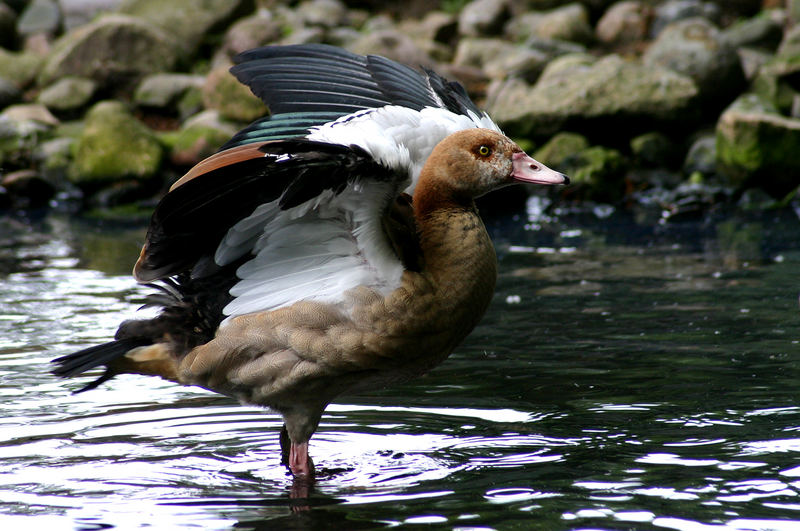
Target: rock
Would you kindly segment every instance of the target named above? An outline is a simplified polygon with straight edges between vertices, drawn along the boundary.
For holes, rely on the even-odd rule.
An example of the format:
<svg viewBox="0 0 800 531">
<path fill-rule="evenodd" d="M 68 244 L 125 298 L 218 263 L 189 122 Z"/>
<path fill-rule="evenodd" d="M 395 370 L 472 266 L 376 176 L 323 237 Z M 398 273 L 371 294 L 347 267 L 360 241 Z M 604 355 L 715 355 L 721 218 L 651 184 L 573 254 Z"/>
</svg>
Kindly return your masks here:
<svg viewBox="0 0 800 531">
<path fill-rule="evenodd" d="M 787 32 L 775 56 L 762 65 L 753 83 L 753 89 L 759 96 L 768 100 L 784 114 L 788 114 L 791 110 L 795 98 L 798 94 L 798 88 L 797 80 L 800 75 L 800 26 L 796 26 Z"/>
<path fill-rule="evenodd" d="M 25 36 L 41 33 L 51 35 L 55 35 L 59 30 L 61 23 L 61 15 L 59 7 L 54 0 L 33 0 L 24 10 L 21 14 L 17 22 L 17 31 L 20 35 Z"/>
<path fill-rule="evenodd" d="M 306 0 L 297 5 L 296 12 L 305 25 L 314 26 L 318 26 L 326 28 L 333 28 L 347 25 L 348 12 L 346 6 L 337 0 Z"/>
<path fill-rule="evenodd" d="M 20 100 L 22 94 L 18 86 L 14 83 L 4 78 L 0 77 L 0 110 Z"/>
<path fill-rule="evenodd" d="M 685 174 L 690 175 L 697 173 L 704 175 L 711 175 L 716 173 L 716 137 L 714 133 L 703 134 L 694 141 L 688 151 L 683 164 L 683 170 Z"/>
<path fill-rule="evenodd" d="M 72 76 L 68 76 L 57 81 L 52 85 L 44 89 L 38 96 L 37 101 L 53 111 L 60 112 L 66 112 L 78 110 L 88 105 L 96 90 L 97 84 L 90 79 Z"/>
<path fill-rule="evenodd" d="M 700 91 L 700 96 L 707 101 L 728 101 L 744 87 L 744 76 L 736 50 L 726 41 L 715 26 L 703 18 L 690 18 L 673 23 L 664 29 L 643 55 L 642 60 L 647 65 L 664 67 L 692 78 Z"/>
<path fill-rule="evenodd" d="M 775 50 L 781 42 L 783 35 L 783 29 L 781 23 L 773 17 L 763 15 L 741 21 L 729 27 L 722 31 L 722 37 L 727 41 L 729 45 L 737 49 L 746 46 L 763 48 L 769 50 Z"/>
<path fill-rule="evenodd" d="M 409 19 L 402 22 L 400 28 L 414 38 L 419 40 L 436 42 L 449 45 L 455 41 L 458 35 L 458 20 L 456 16 L 450 13 L 446 13 L 441 11 L 432 11 L 427 13 L 421 21 L 417 21 Z"/>
<path fill-rule="evenodd" d="M 41 139 L 52 127 L 35 120 L 29 119 L 22 113 L 14 110 L 14 106 L 10 106 L 11 112 L 7 109 L 0 114 L 0 166 L 4 169 L 30 167 L 31 154 Z"/>
<path fill-rule="evenodd" d="M 176 51 L 169 36 L 139 19 L 122 15 L 106 15 L 92 23 L 81 27 L 59 39 L 39 74 L 39 85 L 47 85 L 56 80 L 69 75 L 89 78 L 97 82 L 100 89 L 133 87 L 144 75 L 155 72 L 171 70 L 177 59 Z"/>
<path fill-rule="evenodd" d="M 58 0 L 58 2 L 62 16 L 62 21 L 65 31 L 68 32 L 78 27 L 89 23 L 99 15 L 103 13 L 116 12 L 124 0 Z"/>
<path fill-rule="evenodd" d="M 754 81 L 762 68 L 772 59 L 773 55 L 760 49 L 745 47 L 737 48 L 737 53 L 739 57 L 741 67 L 746 80 L 750 82 Z"/>
<path fill-rule="evenodd" d="M 27 88 L 36 78 L 43 62 L 42 58 L 30 52 L 11 52 L 0 48 L 0 78 L 3 78 L 13 83 L 20 88 Z"/>
<path fill-rule="evenodd" d="M 800 159 L 796 155 L 800 150 L 800 119 L 787 118 L 780 115 L 775 107 L 765 100 L 754 94 L 745 94 L 740 97 L 725 110 L 717 122 L 716 135 L 717 163 L 720 172 L 729 178 L 732 184 L 736 186 L 750 185 L 760 187 L 775 197 L 782 197 L 800 184 Z"/>
<path fill-rule="evenodd" d="M 170 158 L 172 163 L 177 166 L 190 167 L 215 153 L 232 136 L 228 127 L 216 127 L 196 122 L 182 128 L 179 132 L 171 134 L 168 140 L 170 147 Z"/>
<path fill-rule="evenodd" d="M 38 104 L 17 104 L 6 107 L 3 111 L 1 115 L 17 122 L 35 122 L 52 127 L 56 126 L 60 123 L 57 118 L 51 114 L 49 110 L 44 105 Z"/>
<path fill-rule="evenodd" d="M 189 89 L 201 90 L 205 82 L 205 78 L 201 76 L 177 73 L 159 73 L 145 77 L 139 84 L 134 92 L 133 101 L 138 105 L 146 107 L 163 108 L 175 107 Z"/>
<path fill-rule="evenodd" d="M 410 37 L 397 30 L 383 30 L 366 34 L 350 46 L 351 51 L 360 54 L 371 54 L 380 55 L 405 64 L 412 65 L 433 66 L 433 61 Z"/>
<path fill-rule="evenodd" d="M 269 10 L 259 9 L 255 14 L 237 21 L 228 29 L 224 37 L 222 49 L 231 57 L 244 51 L 277 41 L 284 36 L 284 30 L 281 23 Z"/>
<path fill-rule="evenodd" d="M 506 25 L 505 32 L 512 40 L 519 42 L 532 37 L 537 37 L 543 39 L 551 39 L 582 43 L 590 43 L 593 39 L 594 33 L 589 23 L 589 13 L 582 4 L 575 2 L 547 12 L 528 12 L 514 18 Z"/>
<path fill-rule="evenodd" d="M 510 76 L 520 78 L 533 83 L 543 70 L 550 58 L 549 56 L 542 52 L 522 46 L 514 45 L 498 39 L 480 38 L 464 38 L 459 41 L 453 63 L 457 67 L 472 67 L 482 69 L 490 78 L 503 79 Z"/>
<path fill-rule="evenodd" d="M 655 37 L 659 35 L 661 31 L 669 25 L 680 20 L 691 18 L 701 17 L 714 22 L 719 22 L 721 12 L 719 7 L 715 4 L 711 2 L 705 2 L 698 0 L 669 0 L 657 6 L 651 28 L 651 36 Z"/>
<path fill-rule="evenodd" d="M 649 132 L 632 138 L 630 142 L 630 149 L 638 166 L 656 168 L 672 167 L 675 163 L 675 147 L 672 141 L 664 134 L 659 132 Z"/>
<path fill-rule="evenodd" d="M 640 42 L 647 38 L 649 30 L 649 25 L 653 15 L 653 9 L 644 2 L 631 0 L 616 2 L 605 12 L 596 25 L 595 32 L 596 38 L 601 42 L 607 45 L 622 45 Z"/>
<path fill-rule="evenodd" d="M 578 153 L 590 147 L 587 138 L 577 133 L 561 132 L 552 137 L 544 146 L 535 151 L 534 156 L 535 159 L 550 167 L 560 168 L 568 163 L 569 159 L 575 157 Z"/>
<path fill-rule="evenodd" d="M 0 187 L 4 188 L 10 195 L 12 202 L 13 208 L 21 209 L 40 208 L 46 206 L 50 200 L 54 197 L 56 191 L 54 186 L 34 170 L 26 169 L 5 174 L 0 181 Z"/>
<path fill-rule="evenodd" d="M 0 1 L 0 47 L 11 48 L 14 44 L 17 38 L 16 28 L 17 20 L 17 14 L 5 3 Z"/>
<path fill-rule="evenodd" d="M 651 130 L 656 123 L 667 126 L 680 120 L 684 128 L 693 118 L 693 105 L 698 91 L 691 79 L 669 70 L 625 60 L 613 54 L 596 61 L 589 56 L 578 54 L 557 58 L 548 65 L 533 88 L 522 81 L 513 79 L 490 88 L 487 98 L 487 108 L 496 121 L 512 135 L 523 136 L 547 136 L 560 130 L 578 127 L 582 130 L 617 131 L 627 136 L 646 125 Z"/>
<path fill-rule="evenodd" d="M 461 35 L 469 37 L 473 37 L 499 35 L 502 31 L 511 14 L 508 0 L 473 0 L 464 7 L 461 11 L 458 18 L 458 30 Z"/>
<path fill-rule="evenodd" d="M 90 188 L 106 183 L 132 178 L 142 179 L 153 176 L 159 169 L 163 154 L 163 148 L 152 132 L 130 114 L 122 103 L 111 101 L 105 101 L 94 105 L 86 115 L 84 129 L 75 146 L 74 160 L 69 172 L 70 180 L 84 188 Z"/>
<path fill-rule="evenodd" d="M 249 122 L 265 115 L 268 111 L 264 103 L 251 92 L 249 88 L 239 83 L 229 71 L 229 64 L 213 69 L 208 75 L 202 93 L 205 107 L 219 111 L 220 115 L 228 119 L 241 122 Z"/>
<path fill-rule="evenodd" d="M 251 13 L 253 9 L 253 0 L 204 0 L 200 2 L 193 0 L 171 0 L 167 3 L 163 0 L 125 0 L 119 9 L 121 13 L 138 17 L 153 27 L 159 28 L 171 36 L 173 44 L 183 57 L 193 57 L 199 46 L 208 35 L 218 31 L 228 23 L 243 15 Z"/>
<path fill-rule="evenodd" d="M 45 177 L 55 182 L 62 181 L 66 176 L 67 170 L 72 159 L 72 149 L 76 139 L 64 137 L 57 137 L 50 140 L 45 141 L 36 146 L 32 156 L 34 162 L 42 171 Z"/>
</svg>

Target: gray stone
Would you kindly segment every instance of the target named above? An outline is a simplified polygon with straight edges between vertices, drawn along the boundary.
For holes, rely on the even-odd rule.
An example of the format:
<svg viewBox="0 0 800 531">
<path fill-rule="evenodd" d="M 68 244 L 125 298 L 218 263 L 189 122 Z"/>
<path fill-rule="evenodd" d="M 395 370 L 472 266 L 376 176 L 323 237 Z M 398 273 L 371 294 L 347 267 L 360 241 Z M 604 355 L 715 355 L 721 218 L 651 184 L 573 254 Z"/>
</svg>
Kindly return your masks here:
<svg viewBox="0 0 800 531">
<path fill-rule="evenodd" d="M 423 19 L 419 21 L 409 19 L 401 23 L 401 29 L 408 32 L 412 37 L 445 44 L 449 44 L 455 40 L 458 35 L 458 20 L 456 16 L 450 13 L 446 13 L 441 11 L 431 11 L 425 15 Z"/>
<path fill-rule="evenodd" d="M 132 87 L 145 75 L 154 72 L 171 70 L 177 59 L 175 48 L 170 37 L 138 18 L 121 15 L 106 15 L 91 23 L 59 38 L 39 75 L 39 84 L 46 85 L 60 78 L 70 75 L 89 78 L 97 82 L 100 88 Z"/>
<path fill-rule="evenodd" d="M 9 106 L 3 110 L 2 115 L 16 122 L 35 122 L 46 126 L 53 127 L 59 124 L 59 121 L 44 105 L 35 103 L 23 103 Z"/>
<path fill-rule="evenodd" d="M 641 58 L 646 65 L 665 67 L 692 78 L 696 83 L 702 97 L 709 99 L 731 95 L 743 87 L 744 77 L 736 50 L 725 40 L 717 28 L 704 18 L 691 18 L 675 22 L 663 30 Z"/>
<path fill-rule="evenodd" d="M 715 134 L 711 133 L 702 135 L 693 142 L 688 151 L 683 164 L 683 171 L 688 175 L 699 173 L 703 175 L 711 175 L 716 173 L 716 138 Z"/>
<path fill-rule="evenodd" d="M 501 33 L 505 24 L 509 19 L 511 14 L 508 0 L 474 0 L 463 8 L 459 15 L 458 22 L 458 30 L 461 35 L 472 37 L 497 35 Z"/>
<path fill-rule="evenodd" d="M 283 37 L 284 33 L 281 21 L 268 10 L 260 9 L 255 14 L 239 20 L 228 29 L 223 40 L 223 48 L 231 57 L 247 50 L 277 41 Z"/>
<path fill-rule="evenodd" d="M 417 66 L 421 65 L 431 67 L 433 62 L 424 50 L 409 36 L 397 30 L 384 30 L 366 34 L 352 44 L 350 49 L 355 53 L 380 55 L 405 64 Z"/>
<path fill-rule="evenodd" d="M 85 106 L 89 103 L 97 88 L 97 84 L 90 79 L 70 76 L 57 80 L 54 84 L 47 87 L 39 94 L 37 101 L 52 110 L 61 112 L 77 110 Z"/>
<path fill-rule="evenodd" d="M 68 32 L 78 27 L 86 24 L 90 22 L 100 14 L 114 12 L 119 8 L 124 0 L 58 0 L 62 15 L 64 30 Z"/>
<path fill-rule="evenodd" d="M 741 21 L 729 27 L 722 31 L 722 36 L 729 44 L 735 48 L 746 47 L 744 46 L 758 47 L 770 50 L 775 50 L 781 42 L 783 35 L 783 29 L 780 21 L 773 17 L 765 15 L 762 15 Z"/>
<path fill-rule="evenodd" d="M 59 29 L 61 24 L 61 14 L 58 6 L 54 0 L 33 0 L 25 9 L 21 14 L 17 22 L 17 32 L 21 35 L 25 36 L 40 33 L 45 33 L 51 35 L 55 35 Z"/>
<path fill-rule="evenodd" d="M 253 0 L 204 0 L 200 2 L 193 0 L 124 0 L 119 12 L 138 17 L 154 27 L 159 28 L 171 36 L 173 43 L 186 58 L 195 54 L 199 46 L 208 35 L 217 31 L 240 16 L 251 13 L 253 9 Z"/>
<path fill-rule="evenodd" d="M 337 0 L 306 0 L 297 5 L 296 12 L 305 25 L 332 28 L 347 25 L 348 11 L 345 5 Z"/>
<path fill-rule="evenodd" d="M 658 5 L 655 11 L 655 15 L 651 27 L 651 36 L 657 36 L 664 28 L 673 23 L 683 19 L 701 17 L 717 23 L 719 22 L 721 13 L 719 7 L 712 2 L 705 2 L 698 0 L 669 0 Z"/>
<path fill-rule="evenodd" d="M 737 53 L 739 57 L 741 67 L 746 80 L 753 81 L 764 66 L 769 63 L 773 56 L 772 54 L 761 49 L 746 47 L 737 48 Z"/>
<path fill-rule="evenodd" d="M 453 64 L 460 67 L 472 67 L 482 69 L 491 79 L 503 79 L 510 76 L 524 79 L 530 82 L 534 82 L 543 70 L 550 58 L 543 52 L 522 46 L 514 45 L 498 39 L 480 38 L 464 38 L 459 41 Z"/>
<path fill-rule="evenodd" d="M 760 187 L 775 197 L 782 197 L 800 184 L 800 158 L 796 157 L 800 150 L 800 119 L 788 118 L 780 115 L 771 103 L 753 94 L 745 94 L 732 103 L 723 113 L 718 120 L 716 131 L 717 164 L 720 172 L 728 177 L 734 185 L 739 186 L 747 184 Z"/>
<path fill-rule="evenodd" d="M 202 89 L 206 79 L 202 76 L 177 73 L 160 73 L 144 77 L 135 90 L 133 100 L 137 105 L 149 107 L 164 108 L 175 106 L 189 89 Z"/>
<path fill-rule="evenodd" d="M 608 45 L 621 45 L 635 43 L 645 40 L 648 35 L 650 21 L 653 15 L 653 8 L 642 1 L 627 0 L 613 4 L 602 16 L 596 25 L 595 32 L 597 39 L 601 42 Z"/>
<path fill-rule="evenodd" d="M 520 80 L 511 79 L 494 87 L 487 97 L 487 108 L 496 121 L 510 133 L 521 136 L 532 135 L 539 136 L 552 134 L 562 129 L 568 124 L 592 123 L 605 125 L 604 130 L 618 129 L 622 121 L 635 123 L 670 122 L 689 119 L 698 90 L 690 78 L 666 69 L 625 60 L 615 55 L 609 55 L 595 62 L 589 55 L 561 56 L 549 64 L 533 88 Z"/>
<path fill-rule="evenodd" d="M 203 100 L 206 108 L 218 110 L 220 115 L 230 120 L 242 122 L 249 122 L 267 114 L 267 106 L 250 91 L 248 87 L 238 82 L 229 72 L 229 65 L 222 65 L 215 68 L 208 74 L 202 90 Z"/>
<path fill-rule="evenodd" d="M 575 2 L 553 10 L 544 12 L 528 12 L 513 18 L 506 26 L 505 33 L 513 40 L 520 42 L 533 37 L 544 39 L 551 39 L 581 43 L 590 43 L 593 39 L 593 31 L 589 23 L 589 14 L 587 10 L 582 4 Z"/>
</svg>

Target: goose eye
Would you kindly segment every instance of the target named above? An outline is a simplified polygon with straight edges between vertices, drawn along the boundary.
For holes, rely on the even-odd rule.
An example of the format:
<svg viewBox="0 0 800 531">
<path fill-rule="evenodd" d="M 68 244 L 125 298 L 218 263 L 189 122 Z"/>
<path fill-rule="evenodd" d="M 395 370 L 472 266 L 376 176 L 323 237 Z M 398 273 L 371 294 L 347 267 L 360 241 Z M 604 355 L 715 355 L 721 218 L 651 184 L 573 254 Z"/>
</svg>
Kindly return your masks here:
<svg viewBox="0 0 800 531">
<path fill-rule="evenodd" d="M 481 145 L 478 149 L 478 154 L 481 156 L 485 157 L 490 155 L 492 151 L 490 147 L 486 145 Z"/>
</svg>

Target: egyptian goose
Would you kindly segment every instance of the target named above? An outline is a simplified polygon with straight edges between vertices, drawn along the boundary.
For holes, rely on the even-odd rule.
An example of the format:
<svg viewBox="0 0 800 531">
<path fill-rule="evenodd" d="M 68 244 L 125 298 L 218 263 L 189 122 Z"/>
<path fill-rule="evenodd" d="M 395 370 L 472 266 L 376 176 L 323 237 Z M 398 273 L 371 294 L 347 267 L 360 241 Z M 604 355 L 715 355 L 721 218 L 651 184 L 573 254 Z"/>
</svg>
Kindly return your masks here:
<svg viewBox="0 0 800 531">
<path fill-rule="evenodd" d="M 285 423 L 281 439 L 284 458 L 295 477 L 313 477 L 307 445 L 327 405 L 342 393 L 383 386 L 421 375 L 445 359 L 476 325 L 492 298 L 496 277 L 496 255 L 472 199 L 513 182 L 564 184 L 567 178 L 530 158 L 470 101 L 462 87 L 428 71 L 423 74 L 382 57 L 357 55 L 321 44 L 263 48 L 244 53 L 232 72 L 266 102 L 273 113 L 240 132 L 219 152 L 198 164 L 174 184 L 155 209 L 142 251 L 134 269 L 134 279 L 160 288 L 149 301 L 164 307 L 155 319 L 123 321 L 111 342 L 56 359 L 54 373 L 67 378 L 104 364 L 105 374 L 81 390 L 91 389 L 119 373 L 157 375 L 185 385 L 196 385 L 280 412 Z"/>
</svg>

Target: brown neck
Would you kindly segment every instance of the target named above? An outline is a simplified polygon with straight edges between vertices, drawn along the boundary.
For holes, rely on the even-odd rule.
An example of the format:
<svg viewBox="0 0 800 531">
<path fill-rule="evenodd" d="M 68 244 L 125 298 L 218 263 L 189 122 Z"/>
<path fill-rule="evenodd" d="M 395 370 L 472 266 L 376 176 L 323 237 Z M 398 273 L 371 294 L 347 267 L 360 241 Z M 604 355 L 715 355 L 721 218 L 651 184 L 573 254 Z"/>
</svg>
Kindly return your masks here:
<svg viewBox="0 0 800 531">
<path fill-rule="evenodd" d="M 465 320 L 471 322 L 470 329 L 482 316 L 492 297 L 496 280 L 496 255 L 490 239 L 478 214 L 473 200 L 453 193 L 444 184 L 421 180 L 415 192 L 413 203 L 422 256 L 423 272 L 437 289 L 446 294 L 444 298 L 451 307 L 453 319 L 457 320 L 466 313 L 475 318 Z"/>
</svg>

